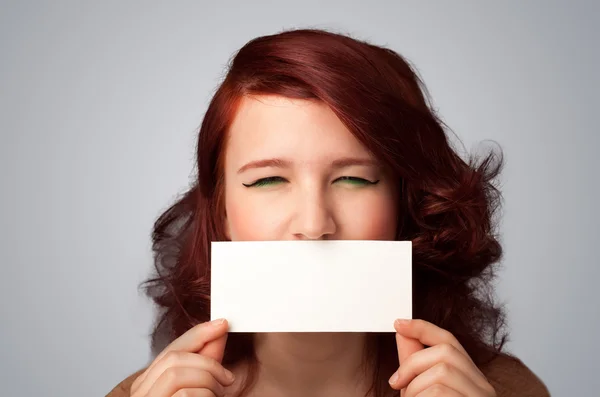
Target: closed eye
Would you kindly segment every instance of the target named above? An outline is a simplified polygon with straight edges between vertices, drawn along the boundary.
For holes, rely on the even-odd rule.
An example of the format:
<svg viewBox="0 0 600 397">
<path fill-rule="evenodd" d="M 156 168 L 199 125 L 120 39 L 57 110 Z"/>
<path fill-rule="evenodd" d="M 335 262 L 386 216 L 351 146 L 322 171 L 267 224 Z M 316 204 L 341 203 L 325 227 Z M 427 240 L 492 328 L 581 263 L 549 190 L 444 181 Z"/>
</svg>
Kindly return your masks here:
<svg viewBox="0 0 600 397">
<path fill-rule="evenodd" d="M 278 176 L 273 176 L 259 179 L 252 183 L 248 184 L 242 183 L 246 187 L 262 187 L 278 185 L 282 183 L 288 182 L 286 179 Z M 358 186 L 376 185 L 380 180 L 372 181 L 358 177 L 346 176 L 338 178 L 332 183 L 341 182 L 349 185 Z"/>
<path fill-rule="evenodd" d="M 352 185 L 357 186 L 376 185 L 379 181 L 380 180 L 372 181 L 363 178 L 347 176 L 343 176 L 335 180 L 334 183 L 340 181 L 338 182 L 343 182 Z"/>
<path fill-rule="evenodd" d="M 287 180 L 281 177 L 275 176 L 273 177 L 268 177 L 259 179 L 254 182 L 250 184 L 242 184 L 246 187 L 260 187 L 277 185 L 282 183 L 287 182 Z"/>
</svg>

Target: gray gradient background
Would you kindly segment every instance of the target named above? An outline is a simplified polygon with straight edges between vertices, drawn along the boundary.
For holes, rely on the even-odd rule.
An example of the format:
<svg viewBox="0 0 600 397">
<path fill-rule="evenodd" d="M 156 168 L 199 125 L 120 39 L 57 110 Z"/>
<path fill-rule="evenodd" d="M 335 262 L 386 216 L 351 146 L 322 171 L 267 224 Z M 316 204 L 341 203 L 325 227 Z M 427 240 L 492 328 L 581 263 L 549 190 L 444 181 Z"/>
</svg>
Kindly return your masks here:
<svg viewBox="0 0 600 397">
<path fill-rule="evenodd" d="M 512 334 L 508 347 L 542 378 L 555 396 L 595 395 L 600 388 L 597 364 L 599 349 L 597 229 L 598 163 L 598 44 L 599 6 L 591 2 L 453 2 L 325 2 L 191 2 L 56 2 L 2 1 L 0 11 L 0 189 L 0 310 L 0 394 L 14 396 L 101 396 L 122 379 L 147 363 L 152 307 L 136 290 L 151 268 L 149 236 L 153 220 L 186 187 L 192 168 L 196 129 L 231 54 L 251 38 L 293 27 L 322 27 L 344 32 L 396 49 L 416 65 L 432 94 L 435 105 L 469 150 L 482 140 L 493 139 L 504 147 L 507 163 L 502 179 L 505 202 L 502 229 L 505 254 L 497 292 L 507 305 Z"/>
</svg>

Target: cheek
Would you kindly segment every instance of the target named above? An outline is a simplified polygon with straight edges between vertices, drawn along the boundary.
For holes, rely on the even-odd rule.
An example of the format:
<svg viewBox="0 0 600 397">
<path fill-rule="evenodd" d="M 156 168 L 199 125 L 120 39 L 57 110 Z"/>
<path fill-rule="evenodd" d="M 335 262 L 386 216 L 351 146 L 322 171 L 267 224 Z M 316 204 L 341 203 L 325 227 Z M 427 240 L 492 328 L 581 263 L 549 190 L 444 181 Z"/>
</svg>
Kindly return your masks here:
<svg viewBox="0 0 600 397">
<path fill-rule="evenodd" d="M 339 204 L 340 212 L 338 221 L 342 227 L 343 233 L 345 239 L 378 240 L 395 240 L 397 228 L 397 215 L 396 202 L 387 195 L 383 196 L 375 196 L 368 199 L 357 200 L 351 203 L 348 202 Z"/>
<path fill-rule="evenodd" d="M 279 229 L 278 214 L 276 208 L 270 206 L 269 211 L 265 211 L 264 204 L 254 202 L 246 197 L 242 200 L 239 196 L 237 200 L 232 195 L 230 200 L 226 199 L 227 226 L 231 241 L 277 240 L 280 233 Z"/>
</svg>

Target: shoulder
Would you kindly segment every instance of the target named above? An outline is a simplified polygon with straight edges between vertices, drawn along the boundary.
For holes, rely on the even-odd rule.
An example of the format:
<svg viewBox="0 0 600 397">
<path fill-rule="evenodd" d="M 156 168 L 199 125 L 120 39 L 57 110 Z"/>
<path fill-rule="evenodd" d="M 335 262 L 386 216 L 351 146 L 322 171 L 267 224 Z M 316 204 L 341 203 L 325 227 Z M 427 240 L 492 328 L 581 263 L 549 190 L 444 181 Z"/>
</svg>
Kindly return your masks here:
<svg viewBox="0 0 600 397">
<path fill-rule="evenodd" d="M 122 381 L 109 392 L 105 397 L 130 397 L 130 392 L 131 386 L 135 379 L 144 372 L 147 368 L 144 368 L 132 374 Z"/>
<path fill-rule="evenodd" d="M 495 389 L 498 397 L 549 397 L 550 395 L 548 390 L 542 381 L 519 359 L 509 354 L 504 353 L 499 355 L 491 361 L 480 368 Z"/>
</svg>

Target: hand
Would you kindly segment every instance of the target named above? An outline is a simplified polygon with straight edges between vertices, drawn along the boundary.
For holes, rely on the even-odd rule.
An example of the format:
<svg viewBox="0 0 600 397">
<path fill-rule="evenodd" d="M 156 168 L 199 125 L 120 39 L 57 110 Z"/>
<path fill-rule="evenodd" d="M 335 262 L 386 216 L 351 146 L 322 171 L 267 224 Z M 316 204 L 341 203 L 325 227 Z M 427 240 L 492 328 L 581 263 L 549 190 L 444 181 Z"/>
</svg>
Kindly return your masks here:
<svg viewBox="0 0 600 397">
<path fill-rule="evenodd" d="M 175 340 L 161 352 L 146 370 L 133 382 L 130 393 L 130 397 L 218 397 L 223 395 L 224 387 L 233 384 L 233 374 L 221 365 L 227 338 L 228 326 L 226 320 L 216 320 L 200 324 L 192 328 Z"/>
<path fill-rule="evenodd" d="M 401 397 L 431 397 L 435 396 L 452 397 L 496 397 L 495 391 L 483 374 L 477 367 L 455 337 L 449 332 L 423 320 L 396 320 L 394 326 L 397 332 L 396 337 L 400 367 L 390 379 L 390 384 L 393 389 L 402 390 Z M 424 349 L 424 345 L 431 346 Z"/>
</svg>

